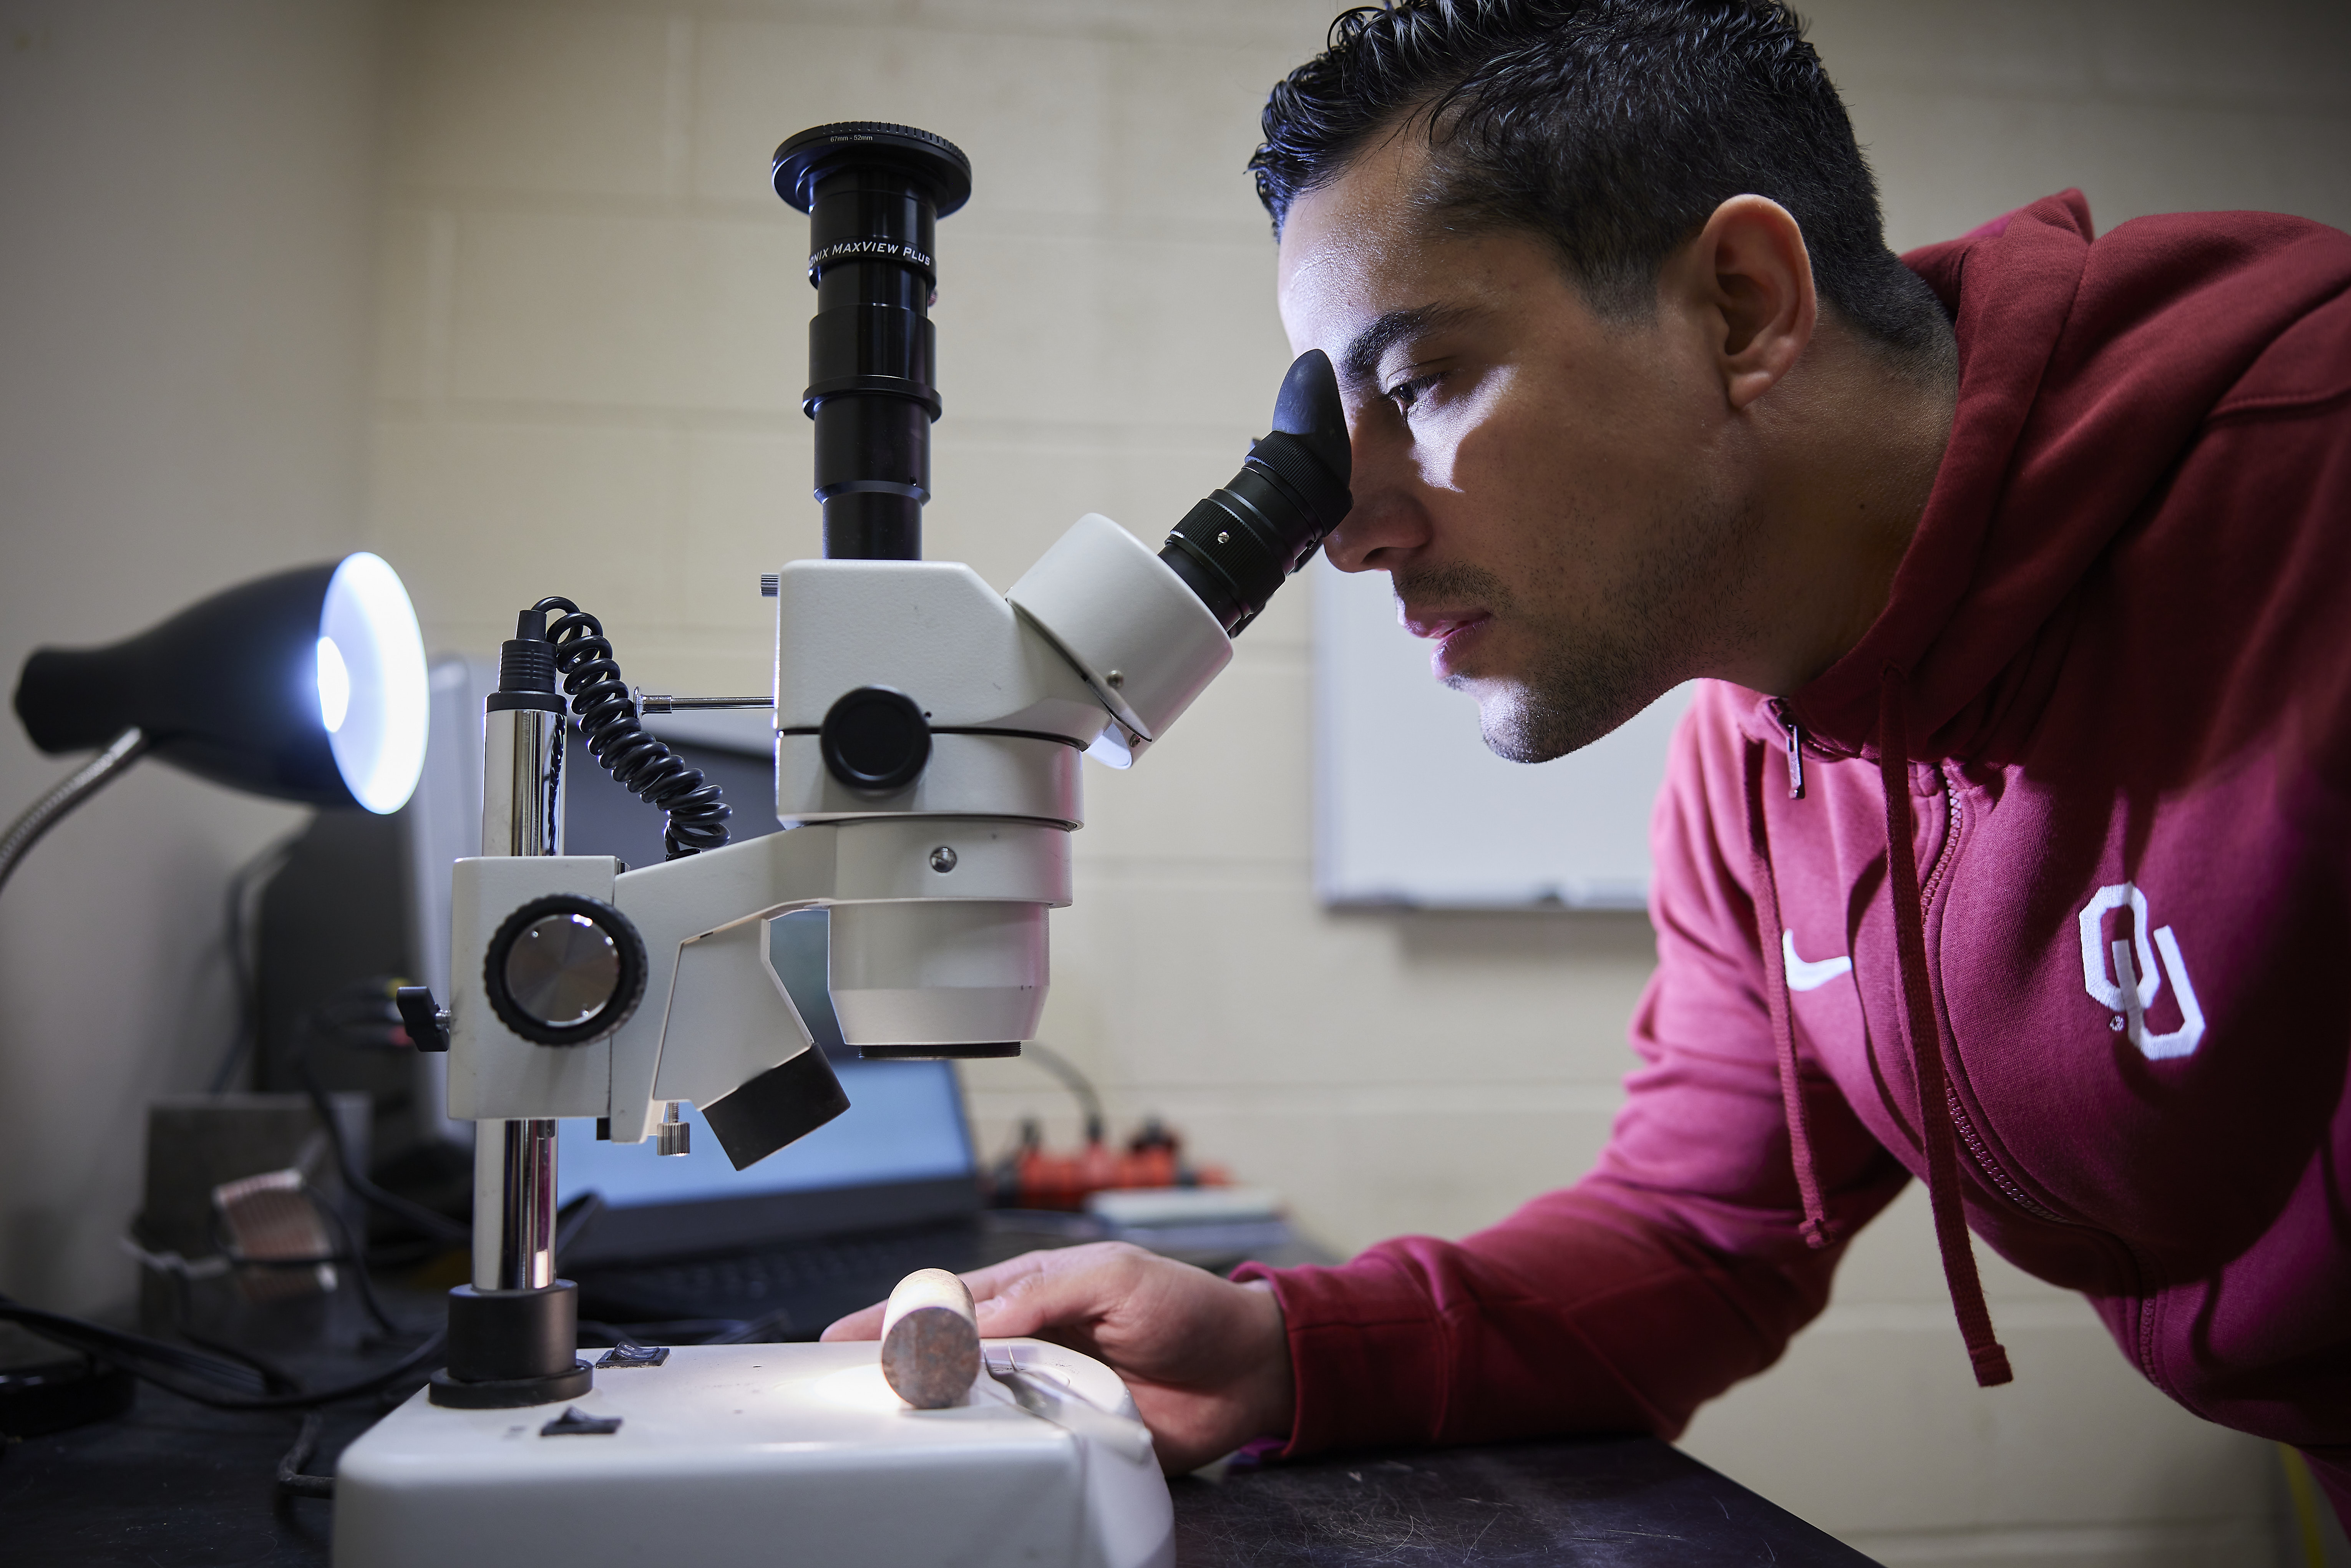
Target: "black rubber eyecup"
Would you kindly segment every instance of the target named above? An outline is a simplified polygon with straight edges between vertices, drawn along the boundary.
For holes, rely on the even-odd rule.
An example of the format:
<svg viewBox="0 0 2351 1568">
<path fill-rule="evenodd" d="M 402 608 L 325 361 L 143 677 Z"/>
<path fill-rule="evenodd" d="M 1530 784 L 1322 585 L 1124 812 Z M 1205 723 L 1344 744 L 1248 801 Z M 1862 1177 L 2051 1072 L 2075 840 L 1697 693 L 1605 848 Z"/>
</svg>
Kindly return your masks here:
<svg viewBox="0 0 2351 1568">
<path fill-rule="evenodd" d="M 932 740 L 926 716 L 914 698 L 891 687 L 863 686 L 844 694 L 829 708 L 819 731 L 821 755 L 829 771 L 842 784 L 862 793 L 881 794 L 903 789 L 919 778 L 931 755 Z"/>
<path fill-rule="evenodd" d="M 484 967 L 485 991 L 494 1014 L 514 1033 L 538 1045 L 562 1047 L 589 1043 L 619 1030 L 634 1012 L 644 994 L 649 966 L 643 941 L 632 923 L 612 904 L 582 894 L 557 894 L 532 899 L 507 915 L 486 946 Z M 598 1010 L 573 1025 L 553 1026 L 528 1012 L 513 996 L 506 975 L 514 946 L 531 925 L 552 915 L 574 915 L 590 921 L 611 940 L 619 962 L 613 994 Z"/>
</svg>

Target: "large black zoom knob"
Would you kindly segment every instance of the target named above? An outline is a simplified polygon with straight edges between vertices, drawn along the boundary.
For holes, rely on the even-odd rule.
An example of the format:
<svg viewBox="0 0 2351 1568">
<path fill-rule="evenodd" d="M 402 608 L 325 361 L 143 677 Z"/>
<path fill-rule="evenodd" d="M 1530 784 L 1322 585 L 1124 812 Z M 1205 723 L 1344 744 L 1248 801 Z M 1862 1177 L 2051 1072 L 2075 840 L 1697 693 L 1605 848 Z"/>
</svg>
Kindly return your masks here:
<svg viewBox="0 0 2351 1568">
<path fill-rule="evenodd" d="M 632 1015 L 644 993 L 648 966 L 644 945 L 633 924 L 612 904 L 580 894 L 551 894 L 532 900 L 513 912 L 496 930 L 486 948 L 484 977 L 486 995 L 494 1013 L 514 1033 L 538 1045 L 560 1047 L 588 1043 L 617 1030 Z"/>
<path fill-rule="evenodd" d="M 839 782 L 863 794 L 893 793 L 913 783 L 928 763 L 932 744 L 926 716 L 914 699 L 892 687 L 864 686 L 843 695 L 829 708 L 820 729 L 820 752 L 828 769 Z"/>
</svg>

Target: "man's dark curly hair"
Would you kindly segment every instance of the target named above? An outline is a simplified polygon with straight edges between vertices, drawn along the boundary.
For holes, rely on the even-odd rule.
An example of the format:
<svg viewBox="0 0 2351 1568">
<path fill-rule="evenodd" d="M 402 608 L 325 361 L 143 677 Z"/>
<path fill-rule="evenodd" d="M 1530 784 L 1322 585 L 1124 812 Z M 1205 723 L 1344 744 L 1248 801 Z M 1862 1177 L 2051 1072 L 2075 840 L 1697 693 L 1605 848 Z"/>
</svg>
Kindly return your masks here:
<svg viewBox="0 0 2351 1568">
<path fill-rule="evenodd" d="M 1327 49 L 1274 87 L 1263 114 L 1264 142 L 1249 164 L 1278 234 L 1294 200 L 1338 178 L 1354 156 L 1391 135 L 1419 128 L 1430 139 L 1434 206 L 1450 220 L 1524 229 L 1548 238 L 1595 310 L 1620 322 L 1649 318 L 1663 259 L 1696 235 L 1721 201 L 1744 193 L 1772 198 L 1796 217 L 1809 248 L 1817 293 L 1848 325 L 1912 361 L 1949 364 L 1951 333 L 1938 301 L 1886 247 L 1875 183 L 1841 100 L 1792 12 L 1778 0 L 1392 0 L 1343 12 L 1332 26 Z"/>
</svg>

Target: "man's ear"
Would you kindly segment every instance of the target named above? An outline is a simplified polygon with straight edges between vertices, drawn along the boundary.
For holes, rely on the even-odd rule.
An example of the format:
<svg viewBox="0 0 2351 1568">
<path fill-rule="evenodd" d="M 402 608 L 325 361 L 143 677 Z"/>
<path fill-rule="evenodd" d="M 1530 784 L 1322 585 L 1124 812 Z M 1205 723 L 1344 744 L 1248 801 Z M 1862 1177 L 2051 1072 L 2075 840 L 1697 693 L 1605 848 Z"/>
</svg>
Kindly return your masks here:
<svg viewBox="0 0 2351 1568">
<path fill-rule="evenodd" d="M 1743 410 L 1776 384 L 1798 361 L 1814 333 L 1818 308 L 1808 251 L 1797 221 L 1781 204 L 1761 196 L 1742 193 L 1719 205 L 1675 267 L 1686 300 L 1696 309 L 1711 343 L 1729 407 Z"/>
</svg>

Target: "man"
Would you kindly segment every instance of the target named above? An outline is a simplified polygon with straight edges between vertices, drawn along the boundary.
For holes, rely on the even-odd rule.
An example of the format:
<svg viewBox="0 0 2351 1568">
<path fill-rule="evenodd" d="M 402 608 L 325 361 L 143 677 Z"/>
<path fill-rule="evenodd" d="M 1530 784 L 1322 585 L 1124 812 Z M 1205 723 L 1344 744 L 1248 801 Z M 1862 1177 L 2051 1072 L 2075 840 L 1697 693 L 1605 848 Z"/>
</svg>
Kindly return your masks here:
<svg viewBox="0 0 2351 1568">
<path fill-rule="evenodd" d="M 2351 920 L 2351 239 L 2311 223 L 2248 214 L 2142 219 L 2099 239 L 2070 192 L 1899 262 L 1884 249 L 1874 189 L 1840 103 L 1789 12 L 1771 0 L 1415 0 L 1341 18 L 1331 49 L 1274 90 L 1256 170 L 1280 237 L 1280 302 L 1294 349 L 1323 348 L 1341 369 L 1354 444 L 1356 507 L 1326 547 L 1343 570 L 1385 570 L 1439 677 L 1478 698 L 1489 747 L 1538 762 L 1595 739 L 1685 678 L 1709 677 L 1677 734 L 1653 829 L 1659 965 L 1631 1031 L 1643 1062 L 1595 1171 L 1460 1244 L 1404 1238 L 1333 1269 L 1242 1270 L 1232 1283 L 1118 1247 L 1032 1255 L 972 1277 L 987 1334 L 1047 1334 L 1119 1367 L 1176 1470 L 1267 1434 L 1299 1452 L 1343 1443 L 1472 1441 L 1583 1429 L 1678 1430 L 1698 1403 L 1768 1364 L 1822 1307 L 1844 1242 L 1914 1175 L 1928 1181 L 1950 1296 L 1980 1382 L 2011 1376 L 1978 1284 L 1969 1230 L 2033 1274 L 2085 1291 L 2141 1372 L 2200 1416 L 2303 1448 L 2342 1510 L 2351 1500 L 2351 1012 L 2334 1000 Z M 874 1312 L 829 1332 L 870 1336 Z"/>
</svg>

